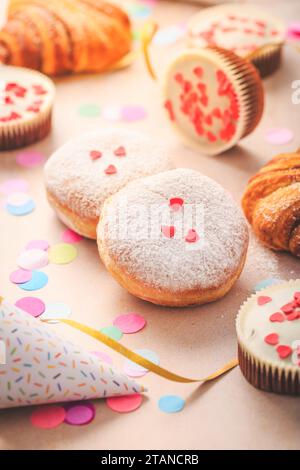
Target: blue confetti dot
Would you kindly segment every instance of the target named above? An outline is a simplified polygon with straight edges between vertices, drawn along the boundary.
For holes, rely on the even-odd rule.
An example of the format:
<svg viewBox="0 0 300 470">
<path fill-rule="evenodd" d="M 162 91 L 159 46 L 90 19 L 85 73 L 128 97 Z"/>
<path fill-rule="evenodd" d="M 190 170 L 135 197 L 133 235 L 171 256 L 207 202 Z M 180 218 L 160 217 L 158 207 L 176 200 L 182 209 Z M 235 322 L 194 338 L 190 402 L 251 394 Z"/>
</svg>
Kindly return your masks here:
<svg viewBox="0 0 300 470">
<path fill-rule="evenodd" d="M 26 215 L 32 212 L 36 207 L 35 203 L 32 199 L 25 204 L 20 206 L 14 206 L 10 204 L 8 204 L 6 205 L 6 209 L 9 214 L 17 216 L 21 216 Z"/>
<path fill-rule="evenodd" d="M 32 277 L 29 281 L 19 285 L 20 288 L 27 291 L 32 291 L 40 289 L 47 285 L 48 281 L 48 276 L 44 272 L 35 270 L 33 271 L 32 272 Z"/>
<path fill-rule="evenodd" d="M 256 292 L 266 288 L 273 285 L 279 284 L 283 282 L 283 280 L 276 278 L 269 278 L 261 281 L 256 285 L 255 284 L 254 291 Z"/>
<path fill-rule="evenodd" d="M 165 395 L 159 399 L 158 405 L 160 410 L 166 413 L 176 413 L 182 411 L 185 405 L 185 401 L 180 397 L 175 395 Z"/>
</svg>

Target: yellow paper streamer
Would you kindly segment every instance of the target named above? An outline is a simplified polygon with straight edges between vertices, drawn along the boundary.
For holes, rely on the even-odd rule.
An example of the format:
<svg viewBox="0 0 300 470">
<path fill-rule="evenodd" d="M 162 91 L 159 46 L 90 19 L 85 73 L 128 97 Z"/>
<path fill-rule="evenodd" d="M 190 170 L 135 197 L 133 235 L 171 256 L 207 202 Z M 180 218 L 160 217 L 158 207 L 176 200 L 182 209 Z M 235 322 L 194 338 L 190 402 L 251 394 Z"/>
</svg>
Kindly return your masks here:
<svg viewBox="0 0 300 470">
<path fill-rule="evenodd" d="M 69 319 L 56 319 L 56 320 L 66 324 L 96 339 L 124 356 L 132 361 L 162 377 L 175 382 L 186 383 L 205 382 L 214 380 L 232 369 L 238 365 L 238 359 L 233 359 L 226 364 L 224 366 L 208 376 L 203 378 L 193 379 L 178 375 L 162 367 L 157 365 L 145 358 L 124 346 L 115 340 L 109 337 L 103 333 L 85 325 Z"/>
<path fill-rule="evenodd" d="M 149 47 L 156 32 L 157 32 L 158 26 L 155 22 L 154 22 L 150 20 L 149 21 L 145 23 L 141 32 L 141 40 L 142 50 L 146 65 L 148 71 L 151 77 L 156 81 L 157 77 L 152 64 L 150 57 L 149 51 Z"/>
</svg>

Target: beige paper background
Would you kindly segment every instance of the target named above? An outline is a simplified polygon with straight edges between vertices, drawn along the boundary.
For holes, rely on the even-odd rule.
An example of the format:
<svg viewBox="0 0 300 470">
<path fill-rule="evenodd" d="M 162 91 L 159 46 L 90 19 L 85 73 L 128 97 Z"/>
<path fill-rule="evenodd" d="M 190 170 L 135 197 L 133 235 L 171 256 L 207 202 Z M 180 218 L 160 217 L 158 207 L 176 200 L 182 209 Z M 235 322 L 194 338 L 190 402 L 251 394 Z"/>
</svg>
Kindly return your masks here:
<svg viewBox="0 0 300 470">
<path fill-rule="evenodd" d="M 101 400 L 96 403 L 97 413 L 95 421 L 85 428 L 64 425 L 51 431 L 41 431 L 32 427 L 29 422 L 30 408 L 0 411 L 0 449 L 7 449 L 218 449 L 300 449 L 300 399 L 273 395 L 259 391 L 250 386 L 237 368 L 218 381 L 204 386 L 175 384 L 150 374 L 141 381 L 149 388 L 142 407 L 136 412 L 126 415 L 119 415 L 109 410 Z M 72 306 L 73 318 L 98 328 L 111 324 L 118 313 L 134 311 L 143 314 L 148 322 L 147 328 L 138 334 L 123 336 L 122 343 L 132 348 L 146 347 L 155 350 L 160 356 L 162 365 L 176 372 L 192 376 L 202 376 L 214 370 L 236 355 L 236 341 L 234 319 L 240 305 L 257 282 L 267 277 L 296 278 L 299 273 L 299 261 L 286 254 L 275 255 L 269 251 L 256 246 L 251 250 L 245 270 L 235 287 L 223 300 L 207 306 L 185 309 L 161 308 L 134 298 L 121 288 L 105 271 L 98 258 L 96 244 L 90 241 L 83 241 L 78 245 L 79 257 L 67 266 L 50 265 L 44 269 L 49 275 L 49 284 L 42 290 L 31 293 L 47 301 L 64 301 Z M 276 153 L 292 150 L 300 145 L 299 132 L 300 105 L 293 105 L 291 101 L 291 82 L 300 78 L 300 54 L 290 47 L 285 47 L 282 68 L 275 75 L 265 81 L 266 99 L 266 110 L 260 126 L 236 148 L 219 157 L 208 157 L 186 148 L 168 126 L 160 105 L 159 86 L 148 77 L 141 58 L 131 68 L 113 74 L 73 77 L 58 80 L 53 132 L 47 139 L 32 147 L 48 155 L 69 138 L 82 132 L 108 125 L 103 118 L 90 119 L 80 117 L 76 109 L 85 102 L 99 103 L 102 107 L 115 104 L 143 104 L 148 112 L 148 119 L 127 125 L 147 132 L 170 143 L 176 165 L 197 169 L 214 178 L 232 192 L 238 204 L 248 178 Z M 2 207 L 0 211 L 0 237 L 1 263 L 0 278 L 1 294 L 13 302 L 27 293 L 8 281 L 9 273 L 15 268 L 17 255 L 29 240 L 45 237 L 51 243 L 59 242 L 63 227 L 47 204 L 43 186 L 42 168 L 22 169 L 15 164 L 14 156 L 17 152 L 0 154 L 0 181 L 13 177 L 25 177 L 30 183 L 30 191 L 37 204 L 37 209 L 30 215 L 20 218 L 8 215 Z M 162 26 L 185 20 L 196 10 L 196 6 L 159 1 L 154 14 Z M 274 126 L 287 126 L 295 131 L 295 142 L 281 147 L 273 147 L 264 141 L 264 130 Z M 186 409 L 175 415 L 168 415 L 158 411 L 157 402 L 162 394 L 178 394 L 186 398 Z M 272 1 L 272 12 L 287 20 L 300 19 L 299 1 Z M 54 327 L 68 338 L 91 350 L 98 349 L 111 353 L 95 341 L 65 326 L 58 325 Z M 159 72 L 170 53 L 168 48 L 153 48 L 156 67 Z M 123 358 L 112 352 L 114 363 L 122 367 Z"/>
</svg>

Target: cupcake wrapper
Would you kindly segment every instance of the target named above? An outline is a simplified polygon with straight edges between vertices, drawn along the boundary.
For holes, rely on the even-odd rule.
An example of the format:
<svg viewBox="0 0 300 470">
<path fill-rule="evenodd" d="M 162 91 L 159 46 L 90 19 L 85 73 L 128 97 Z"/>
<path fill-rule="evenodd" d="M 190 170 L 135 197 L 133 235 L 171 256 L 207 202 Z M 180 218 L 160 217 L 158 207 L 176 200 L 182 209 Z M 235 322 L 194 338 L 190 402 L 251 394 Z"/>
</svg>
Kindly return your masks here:
<svg viewBox="0 0 300 470">
<path fill-rule="evenodd" d="M 238 347 L 238 353 L 239 365 L 242 372 L 247 381 L 255 387 L 265 391 L 289 395 L 300 395 L 300 375 L 295 372 L 266 364 L 257 360 L 239 344 Z"/>
<path fill-rule="evenodd" d="M 24 122 L 16 123 L 11 126 L 0 126 L 0 151 L 12 150 L 29 145 L 38 141 L 42 139 L 47 136 L 50 131 L 51 127 L 52 110 L 51 108 L 45 111 L 44 111 L 42 115 L 35 119 L 30 122 Z"/>
<path fill-rule="evenodd" d="M 261 78 L 264 78 L 272 74 L 279 68 L 281 61 L 282 45 L 274 45 L 269 48 L 265 51 L 257 54 L 257 56 L 251 59 L 252 64 L 256 67 L 259 73 Z"/>
</svg>

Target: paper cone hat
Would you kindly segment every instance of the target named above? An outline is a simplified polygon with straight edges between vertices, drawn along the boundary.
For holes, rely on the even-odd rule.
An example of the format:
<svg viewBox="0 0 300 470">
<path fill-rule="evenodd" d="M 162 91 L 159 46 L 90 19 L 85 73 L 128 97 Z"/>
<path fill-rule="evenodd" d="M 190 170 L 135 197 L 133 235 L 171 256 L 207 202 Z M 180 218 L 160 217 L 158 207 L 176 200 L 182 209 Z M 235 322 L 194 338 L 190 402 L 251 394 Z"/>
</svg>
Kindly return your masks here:
<svg viewBox="0 0 300 470">
<path fill-rule="evenodd" d="M 71 343 L 59 337 L 54 333 L 49 325 L 38 320 L 14 306 L 3 300 L 0 306 L 0 409 L 4 408 L 49 403 L 101 398 L 102 397 L 131 394 L 144 391 L 143 387 L 108 365 L 99 360 L 95 355 L 85 352 Z"/>
</svg>

